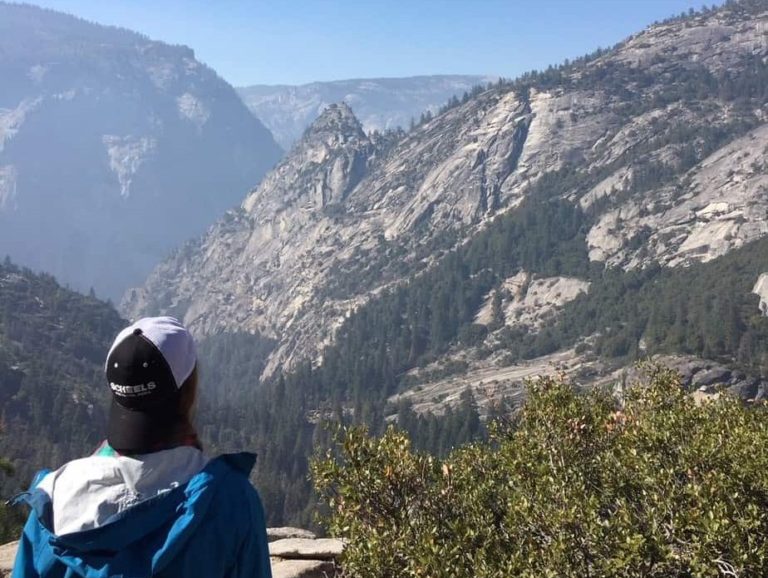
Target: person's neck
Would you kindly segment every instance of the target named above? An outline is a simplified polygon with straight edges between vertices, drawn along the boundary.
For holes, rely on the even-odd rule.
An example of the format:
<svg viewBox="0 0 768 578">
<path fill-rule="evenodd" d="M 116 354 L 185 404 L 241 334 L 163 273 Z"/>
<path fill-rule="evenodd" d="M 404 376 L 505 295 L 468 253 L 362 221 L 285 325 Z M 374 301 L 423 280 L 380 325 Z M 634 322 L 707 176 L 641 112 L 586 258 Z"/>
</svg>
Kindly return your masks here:
<svg viewBox="0 0 768 578">
<path fill-rule="evenodd" d="M 118 456 L 125 455 L 127 456 L 145 454 L 174 449 L 180 447 L 193 447 L 203 452 L 203 447 L 197 435 L 196 431 L 190 430 L 172 441 L 159 444 L 148 451 L 136 452 L 121 452 L 111 447 L 107 440 L 103 441 L 92 455 L 111 456 Z"/>
</svg>

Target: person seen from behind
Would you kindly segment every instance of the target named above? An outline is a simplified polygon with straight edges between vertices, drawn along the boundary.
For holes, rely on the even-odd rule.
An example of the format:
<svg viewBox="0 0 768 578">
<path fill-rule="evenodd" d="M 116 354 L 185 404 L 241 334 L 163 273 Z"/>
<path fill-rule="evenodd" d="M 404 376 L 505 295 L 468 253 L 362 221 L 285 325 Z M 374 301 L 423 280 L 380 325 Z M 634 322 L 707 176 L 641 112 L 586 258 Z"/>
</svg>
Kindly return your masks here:
<svg viewBox="0 0 768 578">
<path fill-rule="evenodd" d="M 189 332 L 174 317 L 143 318 L 119 333 L 106 358 L 106 375 L 112 394 L 107 439 L 93 455 L 67 463 L 56 471 L 38 473 L 30 491 L 16 498 L 29 504 L 31 511 L 21 537 L 12 577 L 68 578 L 87 577 L 271 578 L 265 520 L 259 496 L 248 480 L 256 456 L 247 453 L 231 454 L 209 459 L 204 455 L 191 420 L 197 389 L 197 361 L 194 342 Z"/>
</svg>

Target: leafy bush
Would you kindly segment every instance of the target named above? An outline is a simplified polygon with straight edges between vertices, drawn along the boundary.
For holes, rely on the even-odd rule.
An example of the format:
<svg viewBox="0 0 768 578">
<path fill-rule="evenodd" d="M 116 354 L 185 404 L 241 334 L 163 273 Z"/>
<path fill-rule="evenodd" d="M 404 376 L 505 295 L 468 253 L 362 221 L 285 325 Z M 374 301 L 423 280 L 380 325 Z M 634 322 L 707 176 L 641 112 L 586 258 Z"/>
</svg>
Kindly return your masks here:
<svg viewBox="0 0 768 578">
<path fill-rule="evenodd" d="M 490 441 L 457 449 L 444 460 L 413 452 L 408 437 L 391 427 L 382 438 L 370 438 L 363 427 L 340 430 L 337 446 L 312 464 L 315 485 L 330 507 L 330 532 L 349 541 L 343 560 L 346 575 L 357 577 L 510 577 L 607 577 L 768 576 L 768 418 L 765 404 L 748 407 L 728 397 L 700 404 L 684 393 L 676 373 L 653 367 L 646 385 L 631 388 L 621 402 L 601 390 L 580 395 L 571 385 L 549 378 L 528 384 L 528 400 L 511 425 L 495 427 Z"/>
</svg>

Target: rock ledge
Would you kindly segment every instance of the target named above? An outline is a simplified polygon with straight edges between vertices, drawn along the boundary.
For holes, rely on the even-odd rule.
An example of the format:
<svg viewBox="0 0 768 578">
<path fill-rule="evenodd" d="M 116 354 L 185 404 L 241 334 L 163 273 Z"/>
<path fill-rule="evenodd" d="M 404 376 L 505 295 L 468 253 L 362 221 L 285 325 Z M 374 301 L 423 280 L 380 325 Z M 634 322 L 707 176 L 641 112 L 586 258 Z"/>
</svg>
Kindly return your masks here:
<svg viewBox="0 0 768 578">
<path fill-rule="evenodd" d="M 268 535 L 273 578 L 334 578 L 338 571 L 338 562 L 344 547 L 343 541 L 335 539 L 319 539 L 311 532 L 302 529 L 286 527 L 287 528 L 270 528 L 266 531 Z M 0 546 L 0 578 L 5 578 L 11 575 L 18 545 L 17 541 Z"/>
</svg>

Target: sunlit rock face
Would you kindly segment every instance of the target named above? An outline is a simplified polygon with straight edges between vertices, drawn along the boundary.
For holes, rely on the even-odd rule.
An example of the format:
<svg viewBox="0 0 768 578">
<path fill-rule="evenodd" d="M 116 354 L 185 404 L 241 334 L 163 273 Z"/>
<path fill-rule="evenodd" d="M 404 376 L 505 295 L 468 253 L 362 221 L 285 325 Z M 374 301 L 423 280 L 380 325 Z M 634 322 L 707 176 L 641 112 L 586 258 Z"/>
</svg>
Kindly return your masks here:
<svg viewBox="0 0 768 578">
<path fill-rule="evenodd" d="M 753 289 L 753 293 L 759 296 L 759 309 L 763 315 L 768 316 L 768 273 L 763 273 L 758 279 Z"/>
<path fill-rule="evenodd" d="M 763 125 L 716 151 L 691 170 L 685 178 L 635 196 L 606 212 L 589 232 L 588 239 L 591 259 L 631 268 L 643 266 L 655 261 L 672 266 L 709 261 L 768 233 L 768 197 L 760 192 L 768 190 L 768 177 L 763 152 L 768 149 L 768 125 Z M 646 238 L 641 246 L 631 243 L 632 239 L 645 234 Z"/>
<path fill-rule="evenodd" d="M 751 74 L 768 55 L 765 33 L 768 15 L 724 10 L 653 26 L 609 51 L 528 86 L 517 84 L 493 87 L 399 137 L 367 136 L 361 123 L 346 105 L 328 107 L 286 157 L 243 202 L 240 208 L 227 214 L 205 236 L 181 249 L 154 271 L 144 286 L 126 294 L 125 314 L 172 312 L 182 317 L 201 335 L 227 331 L 253 331 L 278 340 L 264 375 L 306 359 L 320 363 L 322 351 L 349 313 L 390 287 L 427 269 L 451 248 L 467 241 L 498 215 L 516 210 L 527 200 L 547 195 L 580 207 L 585 213 L 584 244 L 592 262 L 630 270 L 657 264 L 673 268 L 710 260 L 768 233 L 765 152 L 768 148 L 766 104 L 740 108 L 729 95 L 697 87 L 723 74 Z M 584 279 L 532 278 L 522 299 L 504 298 L 505 324 L 518 323 L 533 331 L 556 318 L 557 308 L 591 289 Z"/>
<path fill-rule="evenodd" d="M 231 87 L 195 59 L 193 52 L 184 46 L 168 46 L 126 30 L 99 26 L 65 15 L 29 6 L 0 4 L 0 246 L 0 255 L 9 254 L 15 262 L 52 273 L 68 285 L 85 290 L 92 286 L 100 295 L 117 299 L 128 286 L 137 284 L 177 244 L 200 233 L 227 209 L 237 204 L 280 157 L 281 151 L 263 125 L 250 114 Z"/>
</svg>

